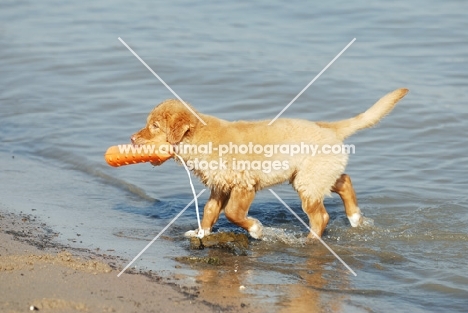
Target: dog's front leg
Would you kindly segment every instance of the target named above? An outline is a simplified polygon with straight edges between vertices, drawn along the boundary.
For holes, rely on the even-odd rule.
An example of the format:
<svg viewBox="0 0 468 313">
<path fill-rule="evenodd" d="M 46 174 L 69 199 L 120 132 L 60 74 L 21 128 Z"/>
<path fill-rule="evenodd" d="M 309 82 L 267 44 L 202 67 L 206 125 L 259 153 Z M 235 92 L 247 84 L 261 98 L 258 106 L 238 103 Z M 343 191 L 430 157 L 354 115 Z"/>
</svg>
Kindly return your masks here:
<svg viewBox="0 0 468 313">
<path fill-rule="evenodd" d="M 229 199 L 225 207 L 225 214 L 228 220 L 233 223 L 243 228 L 248 231 L 253 238 L 258 239 L 262 237 L 263 227 L 261 223 L 256 219 L 247 216 L 248 211 L 253 200 L 255 196 L 255 190 L 249 190 L 242 188 L 238 187 L 234 187 L 231 191 Z"/>
<path fill-rule="evenodd" d="M 203 217 L 201 224 L 201 226 L 204 232 L 204 235 L 209 235 L 213 226 L 218 219 L 221 211 L 226 204 L 228 198 L 228 194 L 221 193 L 212 189 L 211 192 L 210 197 L 206 204 L 204 208 Z M 185 234 L 186 237 L 196 237 L 198 233 L 198 229 L 196 230 L 187 231 Z"/>
</svg>

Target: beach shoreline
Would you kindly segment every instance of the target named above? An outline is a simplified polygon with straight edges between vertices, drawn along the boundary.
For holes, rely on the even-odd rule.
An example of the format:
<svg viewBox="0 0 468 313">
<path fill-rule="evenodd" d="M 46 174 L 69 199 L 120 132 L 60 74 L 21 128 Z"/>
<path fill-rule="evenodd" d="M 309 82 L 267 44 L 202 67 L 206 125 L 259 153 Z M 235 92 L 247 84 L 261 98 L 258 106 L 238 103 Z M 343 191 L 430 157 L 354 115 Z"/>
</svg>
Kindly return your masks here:
<svg viewBox="0 0 468 313">
<path fill-rule="evenodd" d="M 129 270 L 117 277 L 125 261 L 116 257 L 81 248 L 75 248 L 58 243 L 53 239 L 59 235 L 31 214 L 16 214 L 0 209 L 0 281 L 0 312 L 23 312 L 27 310 L 36 310 L 44 312 L 207 312 L 233 311 L 254 312 L 249 307 L 242 303 L 217 304 L 206 301 L 200 294 L 199 287 L 189 287 L 174 283 L 177 279 L 163 278 L 152 272 L 133 273 Z"/>
</svg>

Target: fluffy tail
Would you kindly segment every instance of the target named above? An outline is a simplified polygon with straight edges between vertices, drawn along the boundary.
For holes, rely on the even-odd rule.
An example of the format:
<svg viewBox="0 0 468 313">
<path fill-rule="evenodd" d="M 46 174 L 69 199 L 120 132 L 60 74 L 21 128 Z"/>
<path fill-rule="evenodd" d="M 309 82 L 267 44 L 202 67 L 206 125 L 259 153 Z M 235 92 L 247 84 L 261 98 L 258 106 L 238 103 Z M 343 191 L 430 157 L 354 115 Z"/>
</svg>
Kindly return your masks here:
<svg viewBox="0 0 468 313">
<path fill-rule="evenodd" d="M 343 140 L 350 136 L 359 130 L 371 127 L 376 124 L 393 109 L 397 102 L 401 99 L 408 93 L 408 89 L 402 88 L 389 93 L 376 102 L 373 106 L 366 111 L 352 118 L 335 122 L 325 122 L 319 123 L 320 126 L 334 129 L 338 137 Z"/>
</svg>

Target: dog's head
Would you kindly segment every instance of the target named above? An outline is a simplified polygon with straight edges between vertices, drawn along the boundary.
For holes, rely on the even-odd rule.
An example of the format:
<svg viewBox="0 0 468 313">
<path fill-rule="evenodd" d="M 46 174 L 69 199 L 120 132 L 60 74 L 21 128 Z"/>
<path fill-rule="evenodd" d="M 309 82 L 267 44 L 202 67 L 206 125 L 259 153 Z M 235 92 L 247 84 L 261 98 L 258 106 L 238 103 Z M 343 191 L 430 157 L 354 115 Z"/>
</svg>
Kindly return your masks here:
<svg viewBox="0 0 468 313">
<path fill-rule="evenodd" d="M 180 100 L 171 99 L 163 102 L 156 106 L 148 116 L 146 126 L 136 133 L 131 136 L 131 142 L 134 144 L 157 144 L 165 142 L 168 142 L 173 145 L 177 145 L 190 133 L 190 129 L 193 129 L 198 122 L 196 118 L 193 114 Z"/>
</svg>

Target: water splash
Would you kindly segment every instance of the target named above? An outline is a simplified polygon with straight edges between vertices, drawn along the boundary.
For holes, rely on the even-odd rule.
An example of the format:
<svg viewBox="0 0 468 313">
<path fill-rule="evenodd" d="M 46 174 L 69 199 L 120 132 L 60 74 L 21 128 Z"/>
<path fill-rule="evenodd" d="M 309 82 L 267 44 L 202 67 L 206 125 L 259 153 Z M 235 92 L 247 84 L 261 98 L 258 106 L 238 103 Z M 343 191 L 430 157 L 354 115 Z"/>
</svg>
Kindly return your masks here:
<svg viewBox="0 0 468 313">
<path fill-rule="evenodd" d="M 363 217 L 363 221 L 361 226 L 360 227 L 370 228 L 374 227 L 374 220 L 370 218 L 366 217 Z"/>
<path fill-rule="evenodd" d="M 279 228 L 268 227 L 264 227 L 263 232 L 263 236 L 262 241 L 270 243 L 283 243 L 287 245 L 294 246 L 305 246 L 307 238 L 305 237 L 303 233 L 298 233 L 290 230 Z"/>
</svg>

